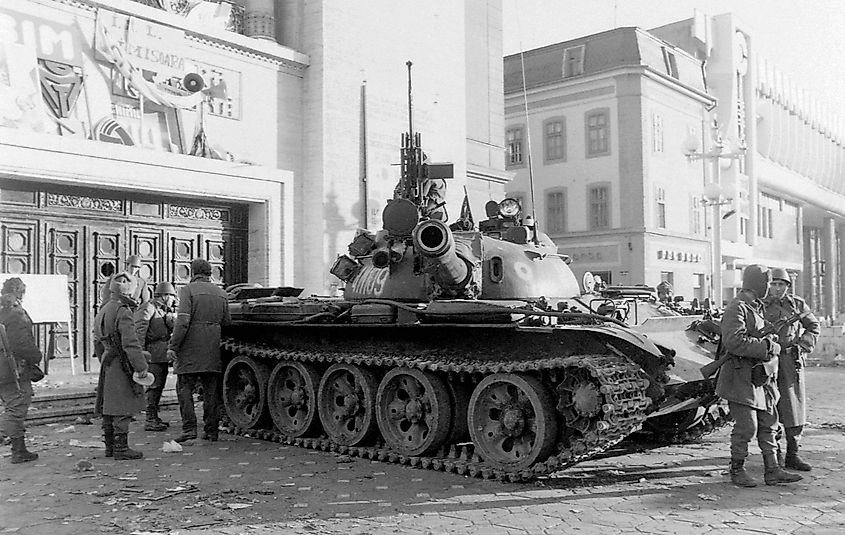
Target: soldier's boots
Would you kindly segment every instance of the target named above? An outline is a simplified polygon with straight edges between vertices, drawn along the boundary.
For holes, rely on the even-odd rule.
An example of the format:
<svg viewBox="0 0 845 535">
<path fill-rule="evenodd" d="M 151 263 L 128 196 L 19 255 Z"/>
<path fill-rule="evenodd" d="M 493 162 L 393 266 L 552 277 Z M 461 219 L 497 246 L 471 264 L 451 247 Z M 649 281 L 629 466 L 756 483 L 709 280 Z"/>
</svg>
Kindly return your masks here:
<svg viewBox="0 0 845 535">
<path fill-rule="evenodd" d="M 144 428 L 145 431 L 149 431 L 158 432 L 167 430 L 170 425 L 162 421 L 159 417 L 157 408 L 155 407 L 148 406 L 146 410 L 146 420 Z"/>
<path fill-rule="evenodd" d="M 785 457 L 784 467 L 789 469 L 801 471 L 811 471 L 811 466 L 800 458 L 797 451 L 793 452 L 788 451 Z"/>
<path fill-rule="evenodd" d="M 111 429 L 104 429 L 104 433 L 105 453 L 105 457 L 114 457 L 115 437 L 113 428 Z"/>
<path fill-rule="evenodd" d="M 16 464 L 33 461 L 38 459 L 38 454 L 27 450 L 24 437 L 17 437 L 15 438 L 11 438 L 11 446 L 12 450 L 11 463 Z"/>
<path fill-rule="evenodd" d="M 732 459 L 730 465 L 730 471 L 731 481 L 734 485 L 747 488 L 756 487 L 758 483 L 746 471 L 744 467 L 745 459 Z"/>
<path fill-rule="evenodd" d="M 119 461 L 122 460 L 135 460 L 143 458 L 143 452 L 131 449 L 128 445 L 128 435 L 124 433 L 115 433 L 114 440 L 114 459 Z"/>
<path fill-rule="evenodd" d="M 764 479 L 766 485 L 775 485 L 783 483 L 793 483 L 804 479 L 800 475 L 785 471 L 777 464 L 777 458 L 775 453 L 771 453 L 769 454 L 764 454 L 764 466 L 765 464 Z"/>
<path fill-rule="evenodd" d="M 174 439 L 176 443 L 181 443 L 197 439 L 197 434 L 195 430 L 193 431 L 185 431 L 178 437 Z"/>
<path fill-rule="evenodd" d="M 209 433 L 207 432 L 203 432 L 202 436 L 202 440 L 215 442 L 214 441 L 219 441 L 219 434 L 216 432 Z"/>
</svg>

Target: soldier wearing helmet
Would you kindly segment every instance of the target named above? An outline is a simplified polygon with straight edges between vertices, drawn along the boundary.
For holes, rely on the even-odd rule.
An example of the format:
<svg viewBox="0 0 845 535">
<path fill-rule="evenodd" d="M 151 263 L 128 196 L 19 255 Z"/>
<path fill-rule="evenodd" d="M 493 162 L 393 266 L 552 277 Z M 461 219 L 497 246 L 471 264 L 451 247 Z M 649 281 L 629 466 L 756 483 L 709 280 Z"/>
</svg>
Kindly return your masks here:
<svg viewBox="0 0 845 535">
<path fill-rule="evenodd" d="M 146 389 L 146 416 L 145 431 L 164 431 L 169 427 L 169 423 L 162 420 L 159 415 L 159 404 L 168 374 L 169 361 L 167 355 L 167 347 L 174 325 L 176 316 L 175 312 L 176 292 L 174 286 L 169 282 L 161 282 L 156 285 L 153 299 L 141 304 L 135 314 L 135 326 L 138 339 L 149 354 L 148 361 L 149 368 L 155 377 L 155 382 Z"/>
<path fill-rule="evenodd" d="M 42 360 L 42 354 L 36 343 L 32 330 L 33 324 L 31 318 L 22 306 L 22 301 L 27 287 L 20 277 L 11 277 L 4 281 L 0 295 L 0 327 L 4 332 L 3 341 L 0 345 L 0 399 L 3 403 L 4 409 L 0 417 L 0 432 L 11 439 L 12 451 L 11 462 L 15 464 L 37 460 L 38 454 L 28 451 L 25 442 L 25 420 L 33 393 L 32 381 L 43 375 L 37 365 Z"/>
<path fill-rule="evenodd" d="M 203 440 L 217 441 L 222 396 L 221 389 L 221 375 L 223 371 L 220 349 L 221 329 L 231 321 L 226 293 L 211 280 L 212 266 L 206 260 L 198 258 L 191 262 L 192 279 L 190 283 L 180 289 L 176 323 L 168 347 L 168 357 L 174 361 L 174 371 L 177 375 L 177 393 L 182 421 L 182 434 L 174 440 L 181 442 L 197 439 L 197 420 L 194 408 L 193 393 L 195 384 L 201 384 L 203 392 L 203 415 L 204 425 Z"/>
<path fill-rule="evenodd" d="M 111 298 L 99 311 L 94 321 L 94 339 L 97 353 L 100 357 L 100 370 L 95 411 L 103 416 L 103 430 L 107 457 L 112 457 L 116 460 L 131 460 L 143 457 L 142 452 L 131 449 L 128 445 L 129 424 L 133 414 L 137 414 L 143 408 L 143 387 L 133 380 L 133 373 L 139 380 L 148 376 L 147 361 L 135 329 L 133 313 L 135 303 L 131 295 L 136 286 L 133 276 L 127 272 L 120 272 L 113 276 L 110 284 Z"/>
<path fill-rule="evenodd" d="M 124 272 L 130 274 L 133 278 L 135 286 L 130 295 L 137 305 L 147 300 L 152 298 L 152 296 L 146 280 L 142 277 L 140 273 L 142 266 L 141 258 L 137 255 L 132 255 L 127 257 L 124 263 Z M 112 274 L 105 282 L 102 288 L 100 296 L 100 305 L 102 306 L 110 300 L 111 296 L 110 286 L 112 281 L 116 274 Z"/>
<path fill-rule="evenodd" d="M 766 296 L 770 280 L 770 272 L 765 265 L 749 265 L 743 272 L 742 290 L 727 306 L 721 319 L 721 338 L 720 351 L 733 357 L 718 371 L 716 393 L 728 401 L 731 415 L 735 422 L 731 436 L 731 453 L 730 474 L 732 483 L 741 487 L 753 487 L 758 484 L 745 470 L 744 465 L 748 452 L 748 442 L 756 436 L 765 464 L 764 481 L 768 485 L 798 481 L 802 476 L 783 471 L 777 463 L 775 433 L 778 426 L 777 404 L 778 392 L 776 381 L 779 347 L 775 336 L 761 337 L 760 331 L 764 326 L 762 299 Z"/>
<path fill-rule="evenodd" d="M 813 351 L 820 332 L 820 324 L 802 298 L 788 293 L 792 283 L 788 272 L 781 268 L 774 268 L 772 272 L 772 281 L 769 287 L 769 295 L 764 301 L 764 316 L 766 320 L 773 323 L 796 314 L 808 313 L 799 322 L 784 326 L 778 333 L 778 341 L 781 348 L 777 381 L 780 397 L 778 404 L 778 410 L 780 425 L 777 435 L 778 446 L 777 451 L 780 464 L 790 469 L 802 471 L 811 471 L 811 466 L 799 457 L 798 452 L 803 429 L 806 422 L 806 391 L 804 374 L 805 356 Z M 780 444 L 780 438 L 784 433 L 786 438 L 786 453 L 784 457 Z"/>
</svg>

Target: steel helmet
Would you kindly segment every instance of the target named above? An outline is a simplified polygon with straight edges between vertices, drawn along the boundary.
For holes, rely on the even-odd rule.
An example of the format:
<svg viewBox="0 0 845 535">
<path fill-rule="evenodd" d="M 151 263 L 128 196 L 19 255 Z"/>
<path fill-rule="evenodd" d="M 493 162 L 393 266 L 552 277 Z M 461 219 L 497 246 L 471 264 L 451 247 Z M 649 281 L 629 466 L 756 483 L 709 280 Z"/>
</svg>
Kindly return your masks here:
<svg viewBox="0 0 845 535">
<path fill-rule="evenodd" d="M 746 267 L 743 272 L 742 287 L 743 290 L 750 290 L 755 292 L 757 298 L 761 298 L 765 296 L 767 292 L 769 283 L 771 279 L 771 274 L 767 266 L 755 264 Z"/>
<path fill-rule="evenodd" d="M 139 268 L 142 267 L 141 257 L 138 255 L 132 255 L 126 258 L 126 266 L 129 267 L 135 267 Z"/>
<path fill-rule="evenodd" d="M 135 277 L 125 271 L 115 274 L 112 278 L 109 288 L 112 293 L 125 296 L 131 296 L 134 290 L 136 283 Z"/>
<path fill-rule="evenodd" d="M 792 282 L 790 276 L 786 270 L 782 268 L 771 268 L 771 276 L 772 280 L 780 280 L 785 282 L 791 286 Z"/>
<path fill-rule="evenodd" d="M 169 282 L 161 282 L 156 285 L 155 290 L 155 295 L 171 295 L 175 296 L 176 292 L 174 286 Z"/>
</svg>

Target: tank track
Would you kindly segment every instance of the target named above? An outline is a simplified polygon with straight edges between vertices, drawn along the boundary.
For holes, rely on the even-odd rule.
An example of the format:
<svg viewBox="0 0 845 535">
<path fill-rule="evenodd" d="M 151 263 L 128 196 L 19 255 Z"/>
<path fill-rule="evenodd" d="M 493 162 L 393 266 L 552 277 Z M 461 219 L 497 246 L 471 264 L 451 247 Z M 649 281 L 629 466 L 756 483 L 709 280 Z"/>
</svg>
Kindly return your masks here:
<svg viewBox="0 0 845 535">
<path fill-rule="evenodd" d="M 236 427 L 230 422 L 224 424 L 227 432 L 295 446 L 381 461 L 481 478 L 510 482 L 522 482 L 549 475 L 597 455 L 639 429 L 645 419 L 645 411 L 652 401 L 644 394 L 648 382 L 639 369 L 622 357 L 611 355 L 587 355 L 504 362 L 475 360 L 439 353 L 435 355 L 398 356 L 385 353 L 360 354 L 356 353 L 285 350 L 257 344 L 239 342 L 231 338 L 222 340 L 221 348 L 233 355 L 275 361 L 288 360 L 310 363 L 332 364 L 337 362 L 372 367 L 405 367 L 434 372 L 447 373 L 450 381 L 466 380 L 474 375 L 527 372 L 540 373 L 553 384 L 557 384 L 564 368 L 576 367 L 585 370 L 599 385 L 599 390 L 604 396 L 603 415 L 586 433 L 574 433 L 566 439 L 568 444 L 558 443 L 554 453 L 544 461 L 522 470 L 506 470 L 488 465 L 475 451 L 472 443 L 446 444 L 435 454 L 428 456 L 409 456 L 387 449 L 383 442 L 370 446 L 348 446 L 336 443 L 324 436 L 316 438 L 297 438 L 285 435 L 275 428 L 247 429 Z"/>
<path fill-rule="evenodd" d="M 705 413 L 699 421 L 686 429 L 679 431 L 655 431 L 651 432 L 652 439 L 662 443 L 671 444 L 680 444 L 694 442 L 699 440 L 704 436 L 728 424 L 731 420 L 727 402 L 715 396 L 710 402 L 705 404 Z"/>
</svg>

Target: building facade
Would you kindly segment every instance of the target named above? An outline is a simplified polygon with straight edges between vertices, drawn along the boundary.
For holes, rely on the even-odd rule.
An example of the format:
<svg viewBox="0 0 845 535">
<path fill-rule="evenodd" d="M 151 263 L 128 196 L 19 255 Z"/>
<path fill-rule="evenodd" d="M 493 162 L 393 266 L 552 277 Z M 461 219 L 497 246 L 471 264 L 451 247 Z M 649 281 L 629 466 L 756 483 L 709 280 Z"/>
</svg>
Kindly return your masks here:
<svg viewBox="0 0 845 535">
<path fill-rule="evenodd" d="M 701 198 L 705 183 L 700 164 L 690 163 L 680 151 L 680 141 L 691 132 L 698 132 L 715 100 L 707 91 L 699 62 L 690 55 L 636 28 L 622 28 L 505 57 L 507 167 L 517 173 L 508 189 L 509 195 L 517 198 L 564 253 L 572 257 L 571 268 L 579 278 L 588 270 L 608 284 L 656 284 L 662 279 L 671 280 L 678 296 L 705 298 L 711 250 Z"/>
<path fill-rule="evenodd" d="M 56 340 L 60 355 L 89 355 L 91 323 L 102 283 L 133 253 L 142 256 L 142 275 L 150 282 L 187 283 L 191 258 L 208 258 L 218 284 L 252 283 L 297 286 L 309 293 L 331 293 L 336 287 L 328 269 L 359 227 L 380 225 L 380 213 L 398 178 L 400 133 L 408 129 L 407 61 L 413 61 L 415 129 L 422 133 L 425 149 L 438 160 L 456 163 L 449 201 L 458 210 L 465 183 L 478 206 L 504 190 L 500 4 L 494 0 L 477 0 L 459 5 L 443 2 L 410 12 L 384 0 L 357 6 L 325 2 L 253 0 L 191 4 L 165 0 L 23 0 L 0 5 L 0 232 L 0 273 L 66 274 L 72 319 Z"/>
<path fill-rule="evenodd" d="M 657 285 L 663 279 L 673 283 L 677 295 L 727 301 L 741 288 L 741 269 L 753 262 L 787 269 L 793 276 L 795 290 L 823 315 L 835 317 L 842 303 L 840 236 L 843 213 L 845 165 L 840 121 L 756 52 L 752 33 L 730 13 L 713 17 L 697 13 L 693 18 L 646 31 L 623 28 L 524 53 L 528 104 L 532 131 L 536 214 L 546 227 L 564 229 L 553 236 L 564 252 L 572 251 L 576 271 L 599 272 L 612 283 Z M 608 55 L 618 70 L 627 62 L 640 63 L 642 72 L 656 71 L 677 81 L 670 92 L 656 84 L 640 84 L 640 92 L 632 95 L 634 114 L 619 112 L 623 100 L 617 85 L 602 100 L 580 90 L 581 85 L 595 78 L 614 79 L 613 69 L 591 71 L 590 62 Z M 519 56 L 506 57 L 506 131 L 525 122 Z M 567 118 L 568 152 L 574 152 L 575 165 L 548 161 L 548 140 L 557 137 L 547 122 L 556 115 Z M 611 35 L 633 35 L 660 52 L 642 53 L 633 61 L 625 50 L 590 50 Z M 609 181 L 610 227 L 599 232 L 589 230 L 601 205 L 601 192 L 580 185 L 586 176 L 588 181 Z M 605 168 L 577 144 L 589 141 L 595 132 L 608 137 Z M 537 81 L 531 57 L 546 54 L 550 63 L 559 63 L 557 79 Z M 510 166 L 518 172 L 510 191 L 522 196 L 528 189 L 528 169 L 514 164 L 512 151 Z M 617 165 L 613 158 L 615 145 L 620 159 L 626 147 L 632 147 L 626 163 Z M 566 92 L 565 105 L 546 96 L 554 89 Z M 590 121 L 590 110 L 608 108 L 608 117 Z M 572 58 L 580 58 L 584 66 L 563 76 Z M 683 64 L 696 71 L 695 84 L 683 78 Z M 543 191 L 555 187 L 568 189 L 565 196 Z M 686 97 L 690 84 L 700 92 L 692 99 Z M 628 236 L 641 236 L 645 246 L 638 248 L 636 238 L 626 243 Z M 627 189 L 620 185 L 630 181 L 641 184 Z M 613 185 L 618 182 L 620 191 L 614 201 Z M 566 211 L 566 223 L 555 221 Z M 616 253 L 627 248 L 631 258 Z M 565 202 L 563 210 L 554 207 L 558 201 Z"/>
</svg>

